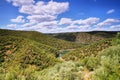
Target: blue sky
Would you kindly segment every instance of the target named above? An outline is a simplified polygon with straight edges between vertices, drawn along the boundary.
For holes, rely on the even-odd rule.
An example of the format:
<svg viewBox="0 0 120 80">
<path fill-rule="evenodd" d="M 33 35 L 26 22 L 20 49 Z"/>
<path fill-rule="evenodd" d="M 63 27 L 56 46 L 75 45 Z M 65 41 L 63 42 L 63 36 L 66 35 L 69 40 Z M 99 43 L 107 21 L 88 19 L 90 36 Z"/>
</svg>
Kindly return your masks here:
<svg viewBox="0 0 120 80">
<path fill-rule="evenodd" d="M 120 0 L 0 0 L 0 28 L 4 29 L 21 30 L 33 30 L 45 33 L 50 33 L 69 32 L 74 32 L 91 31 L 95 30 L 110 31 L 120 31 Z"/>
</svg>

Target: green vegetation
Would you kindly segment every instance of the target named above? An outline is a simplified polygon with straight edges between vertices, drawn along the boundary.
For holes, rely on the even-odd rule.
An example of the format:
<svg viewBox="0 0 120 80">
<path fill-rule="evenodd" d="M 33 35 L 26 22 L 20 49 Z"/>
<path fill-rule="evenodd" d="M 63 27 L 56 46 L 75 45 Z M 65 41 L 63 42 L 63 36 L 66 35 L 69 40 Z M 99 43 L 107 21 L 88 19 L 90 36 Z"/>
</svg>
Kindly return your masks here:
<svg viewBox="0 0 120 80">
<path fill-rule="evenodd" d="M 33 31 L 16 31 L 4 30 L 0 30 L 0 80 L 120 80 L 120 33 L 117 33 L 116 37 L 112 38 L 110 37 L 88 45 L 82 45 L 77 43 L 61 40 L 54 38 L 50 35 L 40 33 Z M 60 59 L 56 57 L 60 54 L 62 54 L 61 58 Z M 103 34 L 104 33 L 98 34 L 103 36 Z M 88 33 L 92 35 L 94 33 Z"/>
<path fill-rule="evenodd" d="M 114 46 L 107 49 L 99 53 L 101 54 L 97 56 L 98 62 L 98 67 L 93 71 L 95 72 L 93 76 L 92 74 L 92 78 L 95 80 L 120 80 L 120 45 L 116 46 Z"/>
<path fill-rule="evenodd" d="M 115 37 L 117 32 L 109 32 L 105 31 L 107 32 L 103 31 L 94 31 L 92 32 L 79 32 L 71 33 L 73 32 L 69 33 L 64 33 L 50 34 L 51 35 L 52 35 L 57 38 L 60 39 L 74 42 L 79 43 L 87 44 L 91 44 L 98 41 L 106 39 Z"/>
<path fill-rule="evenodd" d="M 111 46 L 112 46 L 112 40 L 110 39 L 106 40 L 103 40 L 93 44 L 80 48 L 74 50 L 65 55 L 64 56 L 63 58 L 68 61 L 68 60 L 72 60 L 77 61 L 83 59 L 83 58 L 91 56 L 91 55 L 94 56 L 98 55 L 98 52 L 102 51 L 102 50 L 107 48 Z"/>
<path fill-rule="evenodd" d="M 39 75 L 38 80 L 120 80 L 120 73 L 119 75 L 120 71 L 120 45 L 115 45 L 117 46 L 114 46 L 107 48 L 102 51 L 98 52 L 98 55 L 94 56 L 92 55 L 88 57 L 86 57 L 81 60 L 76 62 L 72 61 L 63 62 L 63 63 L 55 65 L 54 67 L 47 69 L 44 70 L 39 73 L 36 74 Z"/>
<path fill-rule="evenodd" d="M 3 36 L 8 36 L 6 35 L 10 36 L 8 35 L 13 36 L 19 37 L 17 36 L 27 38 L 35 41 L 43 44 L 48 45 L 55 48 L 60 49 L 67 49 L 79 47 L 82 45 L 71 42 L 62 40 L 55 38 L 54 38 L 51 36 L 43 34 L 38 32 L 32 31 L 19 31 L 5 30 L 0 30 L 0 35 Z"/>
<path fill-rule="evenodd" d="M 37 67 L 38 69 L 42 69 L 47 67 L 50 66 L 54 65 L 57 61 L 57 59 L 55 59 L 55 53 L 57 53 L 56 49 L 50 47 L 43 44 L 32 41 L 24 38 L 20 38 L 11 36 L 0 36 L 0 45 L 3 47 L 0 47 L 0 52 L 1 50 L 0 55 L 1 63 L 4 67 L 13 66 L 16 64 L 20 64 L 22 68 L 23 67 L 27 67 L 29 65 L 33 65 Z"/>
</svg>

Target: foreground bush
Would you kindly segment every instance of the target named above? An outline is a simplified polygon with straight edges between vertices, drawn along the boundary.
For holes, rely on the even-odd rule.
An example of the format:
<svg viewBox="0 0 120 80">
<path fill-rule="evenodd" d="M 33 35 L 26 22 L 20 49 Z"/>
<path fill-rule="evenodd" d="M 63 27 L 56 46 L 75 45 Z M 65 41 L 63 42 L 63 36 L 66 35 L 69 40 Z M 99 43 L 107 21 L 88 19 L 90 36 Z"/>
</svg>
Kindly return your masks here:
<svg viewBox="0 0 120 80">
<path fill-rule="evenodd" d="M 79 64 L 75 62 L 70 61 L 68 62 L 63 62 L 65 63 L 55 65 L 53 68 L 48 69 L 44 70 L 37 74 L 38 76 L 38 80 L 81 80 L 83 77 L 82 78 L 83 74 L 82 76 L 83 67 L 79 65 Z"/>
<path fill-rule="evenodd" d="M 97 56 L 99 59 L 100 64 L 98 68 L 96 69 L 95 70 L 94 76 L 93 74 L 92 76 L 93 80 L 120 80 L 120 45 L 112 47 L 108 49 L 107 49 L 100 53 L 101 54 Z"/>
</svg>

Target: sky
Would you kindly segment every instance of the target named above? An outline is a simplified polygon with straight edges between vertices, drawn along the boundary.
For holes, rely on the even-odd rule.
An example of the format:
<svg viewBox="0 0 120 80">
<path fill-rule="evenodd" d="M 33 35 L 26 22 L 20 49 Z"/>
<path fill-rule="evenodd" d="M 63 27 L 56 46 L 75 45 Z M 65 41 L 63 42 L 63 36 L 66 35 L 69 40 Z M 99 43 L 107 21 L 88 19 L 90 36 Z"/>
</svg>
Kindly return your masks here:
<svg viewBox="0 0 120 80">
<path fill-rule="evenodd" d="M 77 32 L 96 31 L 120 31 L 120 0 L 0 0 L 0 28 L 3 29 L 18 30 L 37 31 L 44 33 L 53 33 L 72 32 Z"/>
</svg>

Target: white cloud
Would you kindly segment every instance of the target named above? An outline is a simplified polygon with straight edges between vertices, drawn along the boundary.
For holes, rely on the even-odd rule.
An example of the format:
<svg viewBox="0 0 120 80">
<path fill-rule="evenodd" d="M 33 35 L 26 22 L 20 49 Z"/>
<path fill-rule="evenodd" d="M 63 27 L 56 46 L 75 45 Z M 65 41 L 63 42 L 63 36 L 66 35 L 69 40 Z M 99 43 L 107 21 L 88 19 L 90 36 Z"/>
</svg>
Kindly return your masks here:
<svg viewBox="0 0 120 80">
<path fill-rule="evenodd" d="M 36 3 L 35 10 L 36 10 L 35 13 L 37 14 L 41 13 L 42 14 L 46 14 L 57 15 L 62 13 L 66 11 L 67 9 L 68 11 L 69 3 L 67 2 L 60 2 L 62 3 L 56 2 L 51 1 L 46 4 L 42 2 L 40 2 Z"/>
<path fill-rule="evenodd" d="M 47 22 L 42 22 L 37 24 L 33 26 L 31 27 L 33 28 L 37 28 L 35 29 L 40 28 L 49 28 L 50 29 L 58 27 L 57 26 L 57 21 L 51 21 Z"/>
<path fill-rule="evenodd" d="M 88 27 L 89 29 L 90 25 L 79 25 L 81 26 L 77 25 L 71 25 L 66 27 L 66 28 L 70 30 L 73 29 L 78 31 L 82 31 L 87 30 Z"/>
<path fill-rule="evenodd" d="M 107 14 L 110 14 L 116 11 L 113 9 L 110 10 L 109 11 L 108 9 Z"/>
<path fill-rule="evenodd" d="M 59 25 L 61 25 L 68 24 L 68 25 L 72 23 L 72 19 L 68 18 L 61 18 L 60 23 L 59 21 Z"/>
<path fill-rule="evenodd" d="M 9 21 L 19 23 L 24 23 L 25 22 L 24 17 L 25 16 L 19 16 L 15 19 L 12 19 Z"/>
<path fill-rule="evenodd" d="M 80 20 L 82 19 L 74 21 L 73 24 L 77 24 L 88 25 L 92 25 L 97 23 L 100 19 L 95 17 L 91 17 L 84 20 Z"/>
<path fill-rule="evenodd" d="M 30 27 L 34 25 L 36 23 L 28 22 L 30 23 L 26 23 L 21 26 L 25 27 Z"/>
<path fill-rule="evenodd" d="M 60 14 L 68 10 L 69 6 L 69 3 L 67 2 L 57 2 L 51 1 L 47 2 L 41 1 L 36 2 L 33 0 L 8 0 L 6 1 L 10 2 L 15 6 L 19 7 L 19 12 L 22 13 L 27 14 L 28 15 L 27 19 L 31 21 L 38 22 L 44 21 L 48 21 L 55 20 L 59 14 Z"/>
<path fill-rule="evenodd" d="M 102 22 L 98 23 L 100 20 L 100 18 L 94 17 L 90 17 L 86 19 L 73 20 L 70 18 L 62 18 L 59 20 L 57 20 L 58 15 L 63 13 L 67 11 L 69 8 L 69 2 L 56 2 L 52 0 L 48 2 L 44 2 L 44 0 L 34 1 L 36 0 L 5 0 L 8 1 L 10 4 L 11 2 L 13 6 L 18 7 L 20 13 L 23 13 L 27 15 L 27 17 L 19 16 L 15 19 L 11 19 L 11 22 L 20 23 L 22 23 L 24 24 L 10 24 L 6 26 L 11 29 L 22 30 L 34 30 L 39 31 L 44 33 L 63 32 L 69 32 L 84 31 L 88 31 L 92 28 L 94 28 L 93 30 L 115 30 L 116 29 L 120 30 L 120 25 L 116 25 L 113 23 L 117 23 L 120 22 L 120 20 L 116 19 L 113 19 L 109 18 Z M 107 14 L 110 14 L 116 11 L 113 9 L 112 9 L 108 11 Z M 106 27 L 101 27 L 104 26 L 109 26 L 109 29 Z M 84 15 L 84 13 L 80 13 L 80 15 Z M 26 18 L 27 19 L 26 22 L 28 23 L 24 23 Z M 65 26 L 66 24 L 66 27 L 62 27 Z M 95 1 L 97 0 L 93 0 Z"/>
<path fill-rule="evenodd" d="M 57 18 L 55 17 L 57 16 L 47 15 L 31 15 L 26 18 L 31 22 L 38 23 L 46 21 L 51 21 Z"/>
<path fill-rule="evenodd" d="M 24 5 L 19 8 L 19 12 L 21 13 L 28 14 L 33 14 L 35 10 L 34 7 L 33 3 L 32 5 Z"/>
<path fill-rule="evenodd" d="M 59 2 L 51 1 L 47 2 L 41 1 L 36 1 L 35 3 L 35 0 L 6 0 L 11 3 L 13 4 L 11 5 L 18 7 L 20 13 L 28 14 L 27 15 L 27 17 L 25 17 L 27 20 L 26 19 L 27 23 L 19 25 L 19 27 L 17 27 L 17 29 L 22 30 L 40 30 L 41 32 L 45 31 L 45 33 L 48 29 L 52 31 L 54 29 L 52 28 L 57 28 L 58 26 L 58 21 L 56 21 L 58 15 L 67 11 L 69 7 L 69 3 L 67 2 Z M 19 16 L 15 19 L 11 19 L 11 22 L 15 22 L 19 23 L 21 22 L 25 22 L 24 17 L 20 16 Z M 44 29 L 46 30 L 43 30 Z"/>
<path fill-rule="evenodd" d="M 16 6 L 29 5 L 35 3 L 35 1 L 33 0 L 5 0 L 8 2 L 12 2 L 13 5 Z"/>
<path fill-rule="evenodd" d="M 16 28 L 17 24 L 8 24 L 7 27 L 12 28 Z"/>
<path fill-rule="evenodd" d="M 54 29 L 58 27 L 57 25 L 58 21 L 50 21 L 48 22 L 43 22 L 35 24 L 33 23 L 34 24 L 30 23 L 28 23 L 21 25 L 24 26 L 20 29 L 29 30 L 36 30 L 37 32 L 39 29 L 42 33 L 43 29 L 47 30 L 49 33 L 50 30 L 54 28 Z M 48 30 L 49 30 L 49 31 L 48 31 Z"/>
<path fill-rule="evenodd" d="M 110 29 L 116 31 L 120 31 L 120 24 L 118 25 L 116 25 L 110 26 Z"/>
<path fill-rule="evenodd" d="M 111 25 L 114 23 L 116 23 L 120 22 L 120 20 L 116 19 L 109 18 L 104 21 L 97 24 L 96 26 L 101 27 Z"/>
<path fill-rule="evenodd" d="M 92 30 L 101 31 L 120 31 L 120 24 L 116 25 L 114 25 L 107 27 L 96 27 Z"/>
<path fill-rule="evenodd" d="M 66 9 L 67 11 L 69 7 L 69 3 L 67 2 L 55 2 L 51 1 L 47 3 L 46 3 L 42 1 L 38 1 L 37 3 L 29 5 L 23 5 L 20 7 L 19 12 L 27 14 L 32 14 L 36 15 L 34 14 L 41 15 L 57 15 L 62 13 L 66 11 Z"/>
</svg>

